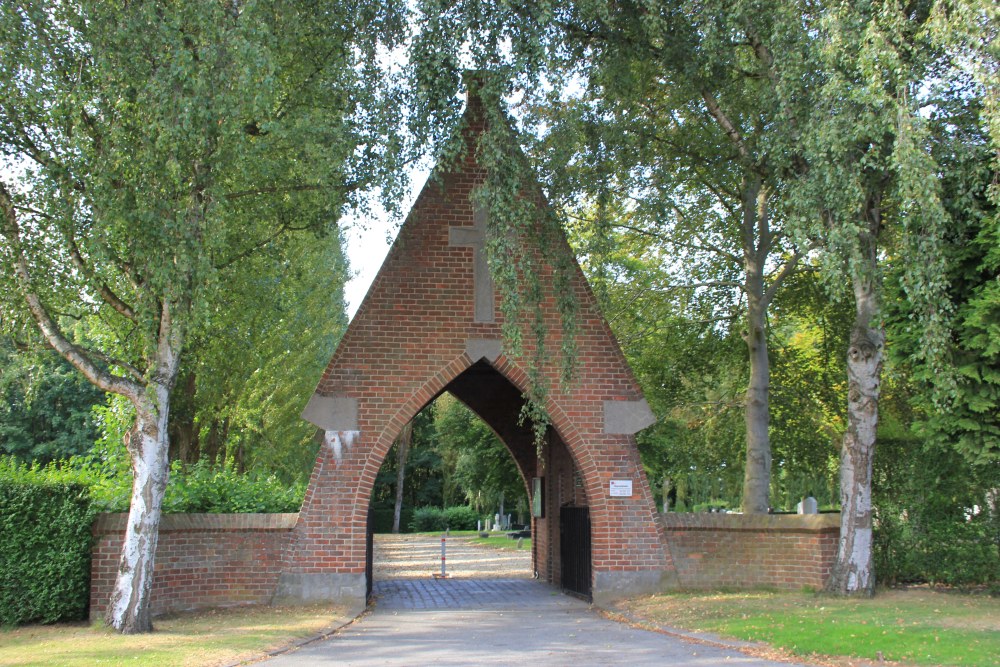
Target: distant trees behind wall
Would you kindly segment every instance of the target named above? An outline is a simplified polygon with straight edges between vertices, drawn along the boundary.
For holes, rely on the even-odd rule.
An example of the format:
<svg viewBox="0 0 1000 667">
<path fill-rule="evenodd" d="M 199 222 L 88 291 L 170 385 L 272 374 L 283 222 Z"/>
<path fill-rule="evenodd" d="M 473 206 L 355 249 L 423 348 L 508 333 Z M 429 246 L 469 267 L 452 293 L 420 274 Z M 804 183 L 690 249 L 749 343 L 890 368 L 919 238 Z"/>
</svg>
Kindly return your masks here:
<svg viewBox="0 0 1000 667">
<path fill-rule="evenodd" d="M 525 484 L 510 453 L 492 430 L 468 408 L 446 393 L 415 416 L 404 478 L 402 533 L 418 527 L 413 520 L 414 512 L 421 508 L 436 508 L 444 510 L 467 505 L 477 517 L 491 520 L 496 513 L 512 514 L 514 521 L 526 522 L 528 506 Z M 390 532 L 398 476 L 396 446 L 392 446 L 377 477 L 372 496 L 372 503 L 376 513 L 376 531 Z M 460 523 L 464 526 L 468 522 L 463 513 Z"/>
</svg>

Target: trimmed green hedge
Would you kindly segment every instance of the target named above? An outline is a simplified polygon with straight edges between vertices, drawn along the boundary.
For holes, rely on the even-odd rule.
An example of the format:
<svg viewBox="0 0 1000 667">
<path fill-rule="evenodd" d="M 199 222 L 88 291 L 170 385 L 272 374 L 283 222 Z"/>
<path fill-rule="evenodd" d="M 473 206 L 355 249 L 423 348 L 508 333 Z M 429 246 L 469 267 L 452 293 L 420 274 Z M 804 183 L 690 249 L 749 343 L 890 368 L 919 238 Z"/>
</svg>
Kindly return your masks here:
<svg viewBox="0 0 1000 667">
<path fill-rule="evenodd" d="M 172 463 L 162 507 L 164 513 L 293 513 L 299 511 L 305 492 L 305 484 L 286 486 L 273 475 L 265 476 L 238 472 L 232 462 L 215 463 L 203 460 L 193 464 Z M 132 478 L 126 471 L 110 472 L 94 464 L 85 464 L 80 469 L 89 486 L 96 505 L 101 512 L 127 512 L 129 508 Z"/>
<path fill-rule="evenodd" d="M 71 474 L 46 474 L 44 470 L 26 468 L 9 460 L 0 460 L 0 626 L 10 626 L 33 622 L 51 623 L 86 618 L 88 613 L 90 568 L 92 540 L 91 527 L 95 512 L 86 485 L 74 479 Z"/>
<path fill-rule="evenodd" d="M 388 508 L 376 507 L 374 510 L 374 532 L 379 533 L 391 533 L 394 515 L 394 508 L 390 507 Z M 401 512 L 400 531 L 402 533 L 409 532 L 409 527 L 412 521 L 414 511 L 410 508 L 404 507 Z"/>
<path fill-rule="evenodd" d="M 455 530 L 475 530 L 480 516 L 469 506 L 454 506 L 443 510 L 436 507 L 425 507 L 416 509 L 410 522 L 409 527 L 411 532 L 434 532 L 448 529 Z"/>
<path fill-rule="evenodd" d="M 25 465 L 12 458 L 0 457 L 0 627 L 37 622 L 46 623 L 87 618 L 88 613 L 93 519 L 98 512 L 128 512 L 131 475 L 82 459 L 42 467 Z M 237 472 L 232 465 L 201 462 L 190 466 L 173 464 L 163 506 L 164 512 L 270 513 L 298 511 L 304 494 L 304 485 L 285 486 L 274 476 L 247 475 Z"/>
</svg>

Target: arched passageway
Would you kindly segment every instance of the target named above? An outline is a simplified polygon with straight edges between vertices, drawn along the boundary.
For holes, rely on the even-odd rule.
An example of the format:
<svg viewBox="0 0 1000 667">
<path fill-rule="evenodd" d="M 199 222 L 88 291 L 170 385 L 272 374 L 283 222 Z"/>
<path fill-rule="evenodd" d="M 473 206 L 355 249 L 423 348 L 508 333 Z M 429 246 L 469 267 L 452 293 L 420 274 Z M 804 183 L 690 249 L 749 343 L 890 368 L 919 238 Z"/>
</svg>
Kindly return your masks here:
<svg viewBox="0 0 1000 667">
<path fill-rule="evenodd" d="M 455 568 L 454 552 L 449 558 L 451 575 L 489 577 L 528 576 L 533 575 L 584 597 L 590 597 L 589 564 L 590 560 L 589 521 L 585 511 L 588 505 L 580 473 L 557 430 L 550 427 L 545 444 L 537 446 L 532 428 L 521 417 L 524 401 L 522 392 L 486 361 L 480 359 L 447 384 L 443 390 L 456 398 L 489 427 L 506 449 L 513 461 L 526 497 L 539 494 L 537 505 L 525 509 L 520 520 L 528 525 L 531 535 L 530 560 L 525 560 L 520 573 L 512 572 L 511 559 L 495 558 L 493 565 L 497 572 L 489 572 L 491 565 L 468 564 Z M 429 565 L 435 562 L 434 545 L 425 540 L 382 538 L 376 553 L 379 558 L 395 559 L 404 565 L 380 567 L 383 563 L 373 562 L 368 567 L 368 578 L 391 577 L 397 572 L 406 579 L 416 570 L 427 576 Z M 561 515 L 573 510 L 589 530 L 570 532 L 567 538 Z M 474 551 L 459 543 L 464 558 L 472 559 Z M 420 563 L 420 567 L 412 567 L 415 561 Z"/>
</svg>

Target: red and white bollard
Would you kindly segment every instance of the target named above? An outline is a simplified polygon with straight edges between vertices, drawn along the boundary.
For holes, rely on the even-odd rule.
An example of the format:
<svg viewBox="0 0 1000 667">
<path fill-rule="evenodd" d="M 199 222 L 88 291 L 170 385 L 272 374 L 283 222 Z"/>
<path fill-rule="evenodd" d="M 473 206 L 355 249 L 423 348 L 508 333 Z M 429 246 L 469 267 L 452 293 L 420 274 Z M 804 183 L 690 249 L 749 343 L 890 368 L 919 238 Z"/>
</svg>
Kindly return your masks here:
<svg viewBox="0 0 1000 667">
<path fill-rule="evenodd" d="M 441 569 L 440 573 L 434 573 L 433 576 L 435 579 L 448 577 L 446 570 L 446 536 L 443 535 L 441 539 Z"/>
</svg>

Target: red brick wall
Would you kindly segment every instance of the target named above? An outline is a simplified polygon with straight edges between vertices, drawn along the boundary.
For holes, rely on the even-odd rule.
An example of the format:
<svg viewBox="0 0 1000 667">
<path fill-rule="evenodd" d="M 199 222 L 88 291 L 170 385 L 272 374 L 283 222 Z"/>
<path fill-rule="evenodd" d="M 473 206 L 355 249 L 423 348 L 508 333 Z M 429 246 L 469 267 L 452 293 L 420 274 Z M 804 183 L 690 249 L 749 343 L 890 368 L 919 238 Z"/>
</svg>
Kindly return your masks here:
<svg viewBox="0 0 1000 667">
<path fill-rule="evenodd" d="M 836 552 L 839 533 L 839 514 L 798 515 L 746 515 L 703 513 L 671 513 L 661 514 L 670 548 L 682 587 L 691 589 L 727 587 L 740 588 L 772 587 L 781 589 L 822 588 L 829 574 Z"/>
<path fill-rule="evenodd" d="M 181 514 L 164 516 L 161 522 L 156 555 L 152 600 L 153 615 L 191 609 L 269 603 L 279 575 L 282 552 L 298 514 Z M 114 584 L 127 518 L 127 514 L 101 514 L 95 521 L 91 581 L 90 612 L 92 619 L 103 615 Z"/>
<path fill-rule="evenodd" d="M 660 516 L 682 589 L 694 589 L 774 587 L 783 589 L 822 588 L 836 552 L 840 515 L 745 515 L 667 513 Z M 281 556 L 298 514 L 244 514 L 232 515 L 192 514 L 188 515 L 165 515 L 161 524 L 152 597 L 153 615 L 192 609 L 270 603 L 281 571 Z M 91 587 L 91 618 L 102 616 L 114 582 L 126 519 L 126 514 L 103 514 L 95 521 Z M 581 489 L 576 486 L 571 466 L 565 453 L 555 455 L 548 473 L 557 487 L 554 497 L 547 498 L 546 518 L 558 513 L 559 500 L 576 494 L 576 505 L 587 504 Z M 558 551 L 558 532 L 536 529 L 535 548 Z M 542 575 L 559 581 L 558 559 L 551 559 Z"/>
</svg>

